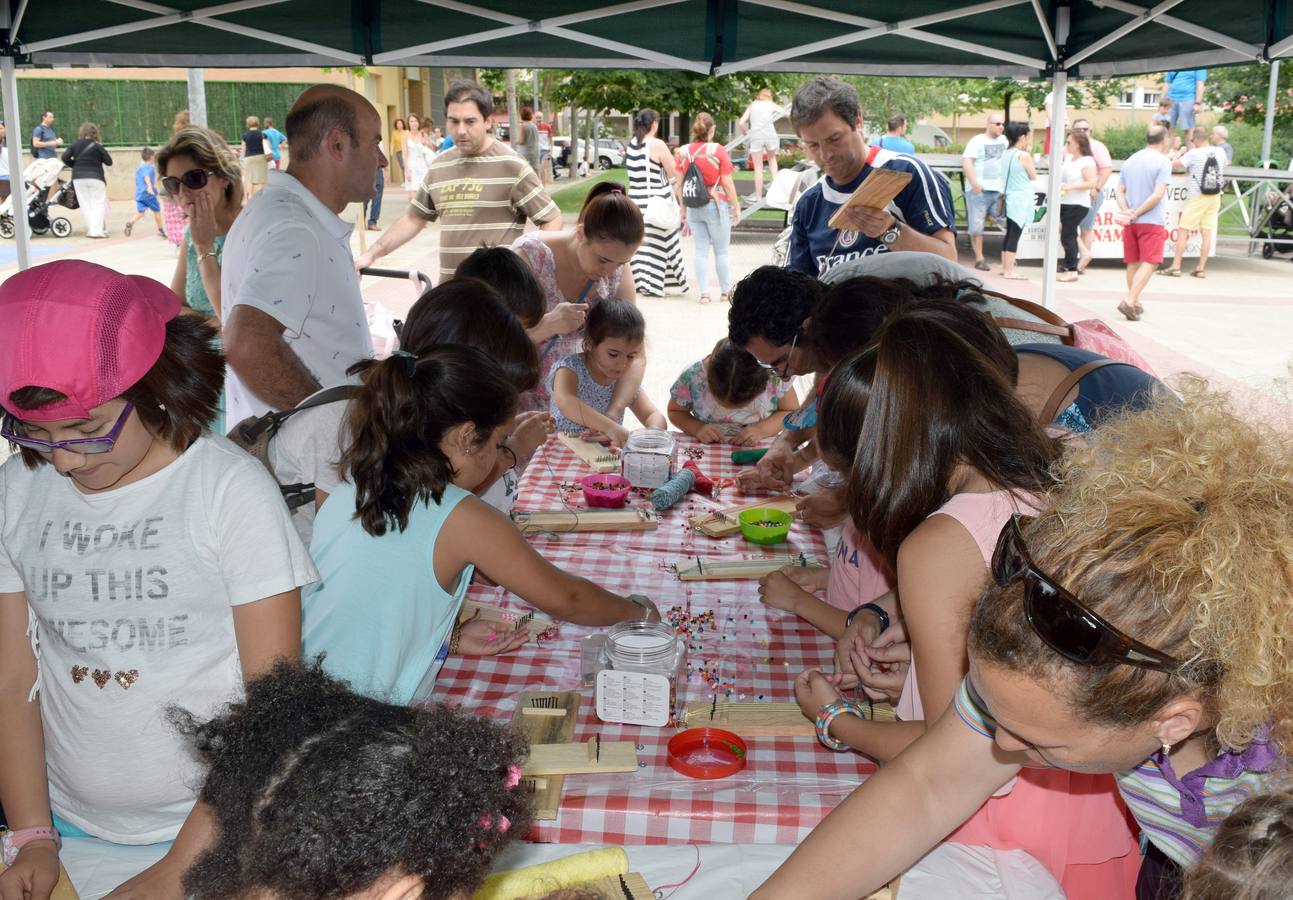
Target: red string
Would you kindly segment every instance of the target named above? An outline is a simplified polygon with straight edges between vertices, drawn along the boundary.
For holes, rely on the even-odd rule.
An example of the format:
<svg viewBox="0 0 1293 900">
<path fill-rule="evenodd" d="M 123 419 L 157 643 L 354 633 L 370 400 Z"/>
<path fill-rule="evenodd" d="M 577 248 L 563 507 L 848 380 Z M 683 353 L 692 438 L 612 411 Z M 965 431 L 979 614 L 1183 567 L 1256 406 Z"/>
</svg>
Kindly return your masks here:
<svg viewBox="0 0 1293 900">
<path fill-rule="evenodd" d="M 663 885 L 653 891 L 658 900 L 667 900 L 675 894 L 678 890 L 692 879 L 697 873 L 701 865 L 701 857 L 698 845 L 692 845 L 696 852 L 696 862 L 692 870 L 681 882 Z M 669 888 L 674 889 L 668 894 L 664 896 L 663 891 Z"/>
</svg>

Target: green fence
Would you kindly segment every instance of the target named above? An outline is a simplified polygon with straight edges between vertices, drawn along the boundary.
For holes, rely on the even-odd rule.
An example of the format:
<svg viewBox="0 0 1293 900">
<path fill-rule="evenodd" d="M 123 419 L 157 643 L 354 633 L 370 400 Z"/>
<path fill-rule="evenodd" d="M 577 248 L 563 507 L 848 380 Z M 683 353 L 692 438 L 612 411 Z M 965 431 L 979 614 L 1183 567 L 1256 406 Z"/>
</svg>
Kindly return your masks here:
<svg viewBox="0 0 1293 900">
<path fill-rule="evenodd" d="M 103 143 L 110 145 L 160 145 L 169 138 L 175 114 L 188 106 L 187 82 L 95 79 L 87 80 L 22 78 L 18 82 L 20 112 L 25 146 L 32 131 L 46 110 L 56 113 L 55 129 L 68 145 L 74 140 L 81 122 L 94 122 L 99 128 Z M 296 97 L 310 85 L 302 83 L 259 83 L 208 81 L 205 86 L 209 126 L 233 143 L 242 135 L 246 116 L 273 117 L 280 131 L 284 127 L 286 115 Z"/>
</svg>

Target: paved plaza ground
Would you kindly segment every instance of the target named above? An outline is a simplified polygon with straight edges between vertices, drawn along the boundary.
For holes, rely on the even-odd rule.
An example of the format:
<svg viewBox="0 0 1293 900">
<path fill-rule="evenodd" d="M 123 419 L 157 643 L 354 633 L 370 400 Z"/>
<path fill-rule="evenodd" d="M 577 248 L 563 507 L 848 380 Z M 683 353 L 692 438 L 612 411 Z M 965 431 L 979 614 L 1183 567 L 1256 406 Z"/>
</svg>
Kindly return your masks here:
<svg viewBox="0 0 1293 900">
<path fill-rule="evenodd" d="M 1268 408 L 1274 403 L 1287 404 L 1293 393 L 1288 387 L 1293 356 L 1293 265 L 1287 257 L 1265 260 L 1229 247 L 1209 265 L 1207 280 L 1154 278 L 1143 298 L 1147 312 L 1141 322 L 1128 323 L 1115 311 L 1124 287 L 1124 269 L 1117 261 L 1096 261 L 1078 283 L 1058 285 L 1056 312 L 1070 320 L 1099 317 L 1116 329 L 1164 376 L 1193 371 L 1232 393 L 1242 404 Z M 672 380 L 685 366 L 703 356 L 726 331 L 727 306 L 716 301 L 704 306 L 695 302 L 699 292 L 693 287 L 691 296 L 641 300 L 648 323 L 649 366 L 645 389 L 662 409 Z M 114 203 L 109 218 L 110 240 L 86 240 L 78 212 L 68 213 L 75 226 L 74 236 L 61 240 L 47 236 L 35 238 L 36 263 L 74 256 L 169 283 L 176 260 L 176 249 L 157 236 L 147 220 L 137 225 L 133 238 L 122 237 L 122 227 L 134 204 Z M 437 271 L 438 227 L 431 224 L 415 239 L 382 261 L 382 266 Z M 734 235 L 731 260 L 734 279 L 769 261 L 774 233 Z M 410 283 L 366 277 L 364 287 L 365 299 L 378 300 L 400 318 L 417 297 Z M 1030 281 L 1008 281 L 984 272 L 987 285 L 1006 294 L 1041 301 L 1041 264 L 1021 264 Z M 389 224 L 405 211 L 407 194 L 388 190 L 380 222 Z M 16 271 L 16 255 L 11 241 L 0 241 L 0 281 Z M 962 263 L 973 262 L 964 237 L 960 238 Z M 997 248 L 992 237 L 987 238 L 987 259 L 995 261 Z M 689 266 L 692 258 L 691 240 L 683 240 Z M 360 236 L 356 232 L 351 243 L 358 254 Z M 344 217 L 354 218 L 355 206 Z"/>
</svg>

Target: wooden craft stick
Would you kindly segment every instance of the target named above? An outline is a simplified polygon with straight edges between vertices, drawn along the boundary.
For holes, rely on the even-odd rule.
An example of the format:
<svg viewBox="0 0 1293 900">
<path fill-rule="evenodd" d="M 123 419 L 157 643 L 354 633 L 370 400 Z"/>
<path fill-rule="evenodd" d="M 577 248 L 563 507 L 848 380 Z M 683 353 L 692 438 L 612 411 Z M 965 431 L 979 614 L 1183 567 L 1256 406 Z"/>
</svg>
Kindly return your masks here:
<svg viewBox="0 0 1293 900">
<path fill-rule="evenodd" d="M 576 436 L 567 434 L 558 434 L 559 440 L 594 471 L 601 474 L 620 472 L 620 463 L 618 457 L 605 446 L 584 440 Z"/>
<path fill-rule="evenodd" d="M 908 185 L 912 174 L 876 166 L 871 173 L 829 220 L 828 226 L 835 229 L 848 228 L 843 211 L 852 208 L 884 209 Z"/>
<path fill-rule="evenodd" d="M 522 773 L 527 776 L 540 776 L 632 772 L 637 771 L 638 766 L 635 743 L 630 741 L 604 742 L 594 738 L 583 744 L 568 743 L 548 744 L 532 744 L 530 756 Z"/>
<path fill-rule="evenodd" d="M 652 510 L 638 509 L 622 509 L 618 510 L 551 510 L 529 511 L 514 510 L 511 514 L 512 521 L 521 532 L 526 535 L 540 532 L 557 533 L 588 532 L 614 532 L 655 530 L 659 523 L 658 516 Z"/>
<path fill-rule="evenodd" d="M 783 495 L 723 509 L 690 519 L 692 527 L 711 537 L 724 537 L 740 532 L 738 517 L 740 513 L 746 510 L 763 508 L 779 510 L 793 515 L 796 508 L 797 498 L 790 495 Z"/>
<path fill-rule="evenodd" d="M 678 560 L 671 565 L 680 581 L 731 580 L 756 580 L 788 566 L 806 568 L 824 568 L 824 564 L 818 559 L 800 554 L 735 560 L 709 560 L 698 557 Z"/>
</svg>

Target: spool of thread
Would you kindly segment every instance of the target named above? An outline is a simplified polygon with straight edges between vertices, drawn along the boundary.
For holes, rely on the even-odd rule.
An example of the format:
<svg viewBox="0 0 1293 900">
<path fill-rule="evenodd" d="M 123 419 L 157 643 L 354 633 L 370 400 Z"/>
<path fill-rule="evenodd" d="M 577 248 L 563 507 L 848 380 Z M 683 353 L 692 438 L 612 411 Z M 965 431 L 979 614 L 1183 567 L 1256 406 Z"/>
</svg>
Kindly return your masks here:
<svg viewBox="0 0 1293 900">
<path fill-rule="evenodd" d="M 652 505 L 657 512 L 661 512 L 670 508 L 682 499 L 695 485 L 695 474 L 689 469 L 684 468 L 652 493 L 651 498 Z"/>
<path fill-rule="evenodd" d="M 628 855 L 621 846 L 583 852 L 521 869 L 489 875 L 474 896 L 474 900 L 519 900 L 526 897 L 537 896 L 604 878 L 628 874 Z"/>
<path fill-rule="evenodd" d="M 757 449 L 746 449 L 733 451 L 731 454 L 731 461 L 736 464 L 752 464 L 756 463 L 768 452 L 767 448 L 761 448 Z"/>
</svg>

